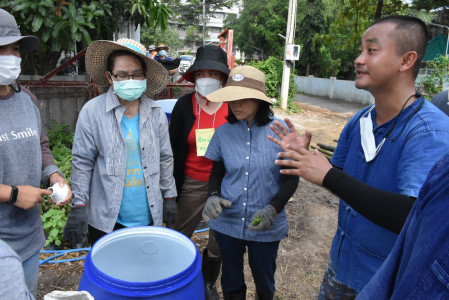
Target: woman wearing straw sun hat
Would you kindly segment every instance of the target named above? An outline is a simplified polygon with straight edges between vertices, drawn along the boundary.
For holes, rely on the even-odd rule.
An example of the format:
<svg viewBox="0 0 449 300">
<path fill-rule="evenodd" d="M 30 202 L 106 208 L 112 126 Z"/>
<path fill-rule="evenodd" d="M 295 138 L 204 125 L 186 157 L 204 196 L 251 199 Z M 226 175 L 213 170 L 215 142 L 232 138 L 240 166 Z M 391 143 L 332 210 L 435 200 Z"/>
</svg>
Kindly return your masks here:
<svg viewBox="0 0 449 300">
<path fill-rule="evenodd" d="M 21 70 L 21 54 L 35 51 L 39 46 L 39 39 L 34 36 L 22 36 L 13 15 L 0 8 L 0 162 L 0 239 L 7 243 L 20 257 L 21 264 L 23 268 L 21 275 L 9 281 L 10 277 L 18 273 L 13 269 L 2 269 L 3 277 L 0 286 L 0 299 L 24 299 L 28 293 L 24 291 L 23 282 L 24 278 L 31 294 L 37 295 L 39 267 L 39 252 L 45 243 L 45 239 L 40 212 L 40 203 L 44 202 L 43 195 L 50 195 L 51 191 L 41 188 L 41 184 L 51 186 L 58 182 L 62 186 L 67 184 L 56 164 L 49 148 L 49 142 L 42 123 L 36 97 L 26 88 L 21 87 L 17 79 Z M 70 189 L 67 197 L 59 205 L 64 205 L 69 202 L 71 194 Z M 7 254 L 2 250 L 2 256 Z M 15 259 L 10 255 L 9 259 Z"/>
<path fill-rule="evenodd" d="M 86 241 L 87 231 L 90 244 L 117 228 L 151 225 L 161 226 L 163 221 L 169 226 L 174 222 L 176 190 L 173 175 L 173 158 L 169 140 L 167 118 L 156 102 L 148 97 L 161 91 L 168 83 L 168 75 L 163 66 L 147 57 L 145 47 L 136 41 L 127 38 L 115 41 L 94 41 L 88 48 L 86 54 L 87 71 L 94 81 L 103 86 L 109 86 L 109 91 L 87 102 L 81 110 L 76 127 L 73 147 L 72 176 L 72 184 L 74 195 L 72 202 L 72 210 L 64 230 L 64 237 L 74 246 L 82 246 Z"/>
<path fill-rule="evenodd" d="M 213 102 L 227 101 L 231 109 L 228 118 L 228 122 L 218 128 L 211 140 L 205 156 L 214 162 L 209 180 L 209 197 L 203 211 L 203 217 L 210 218 L 209 225 L 214 231 L 222 257 L 222 272 L 221 283 L 225 299 L 246 299 L 246 287 L 243 270 L 243 257 L 247 248 L 249 263 L 256 286 L 256 299 L 273 299 L 275 288 L 274 276 L 276 267 L 276 259 L 280 240 L 287 236 L 288 227 L 284 206 L 296 190 L 299 177 L 280 174 L 280 167 L 273 163 L 281 149 L 278 145 L 270 142 L 267 137 L 272 132 L 269 126 L 275 120 L 284 122 L 274 117 L 270 107 L 273 102 L 265 95 L 265 74 L 251 66 L 236 67 L 230 72 L 226 87 L 207 95 L 208 99 Z"/>
<path fill-rule="evenodd" d="M 207 184 L 212 166 L 212 162 L 204 157 L 206 144 L 202 142 L 197 143 L 198 138 L 207 140 L 217 127 L 225 123 L 229 105 L 220 103 L 212 103 L 205 96 L 221 87 L 226 80 L 230 70 L 227 65 L 227 55 L 219 46 L 208 45 L 198 48 L 195 62 L 186 72 L 183 77 L 185 80 L 195 83 L 195 92 L 185 95 L 178 100 L 173 110 L 170 121 L 170 137 L 174 158 L 174 175 L 179 196 L 177 200 L 177 214 L 174 228 L 190 238 L 201 219 L 201 214 L 207 198 Z M 215 284 L 219 274 L 221 263 L 219 249 L 214 237 L 213 231 L 209 231 L 209 239 L 207 247 L 203 252 L 202 269 L 206 292 L 206 299 L 220 299 Z"/>
</svg>

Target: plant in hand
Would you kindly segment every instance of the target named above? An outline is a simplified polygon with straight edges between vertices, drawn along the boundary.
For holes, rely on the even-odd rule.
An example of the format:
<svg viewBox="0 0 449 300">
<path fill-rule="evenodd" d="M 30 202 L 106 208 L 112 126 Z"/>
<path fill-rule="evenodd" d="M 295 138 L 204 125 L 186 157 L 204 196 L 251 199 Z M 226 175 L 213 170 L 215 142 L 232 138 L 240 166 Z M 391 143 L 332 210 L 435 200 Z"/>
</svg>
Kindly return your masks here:
<svg viewBox="0 0 449 300">
<path fill-rule="evenodd" d="M 252 225 L 256 226 L 259 225 L 262 219 L 262 214 L 258 216 L 257 216 L 252 219 Z"/>
</svg>

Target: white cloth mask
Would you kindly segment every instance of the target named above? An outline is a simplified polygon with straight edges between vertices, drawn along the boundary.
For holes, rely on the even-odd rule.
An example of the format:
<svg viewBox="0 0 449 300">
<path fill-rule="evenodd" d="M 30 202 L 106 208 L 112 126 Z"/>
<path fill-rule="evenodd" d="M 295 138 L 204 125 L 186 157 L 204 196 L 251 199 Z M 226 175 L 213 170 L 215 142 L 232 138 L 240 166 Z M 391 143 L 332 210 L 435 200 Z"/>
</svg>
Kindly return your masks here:
<svg viewBox="0 0 449 300">
<path fill-rule="evenodd" d="M 366 162 L 372 161 L 377 155 L 385 142 L 386 138 L 383 138 L 380 144 L 376 147 L 375 139 L 373 131 L 373 124 L 371 116 L 371 111 L 375 106 L 373 105 L 360 119 L 360 127 L 361 143 L 364 153 Z"/>
<path fill-rule="evenodd" d="M 207 95 L 221 88 L 222 86 L 221 81 L 216 79 L 210 78 L 200 78 L 195 81 L 195 90 L 199 93 L 204 97 L 207 97 Z"/>
<path fill-rule="evenodd" d="M 20 62 L 21 64 L 21 58 L 18 57 L 13 55 L 0 55 L 0 85 L 9 85 L 13 83 L 18 77 L 21 71 Z"/>
</svg>

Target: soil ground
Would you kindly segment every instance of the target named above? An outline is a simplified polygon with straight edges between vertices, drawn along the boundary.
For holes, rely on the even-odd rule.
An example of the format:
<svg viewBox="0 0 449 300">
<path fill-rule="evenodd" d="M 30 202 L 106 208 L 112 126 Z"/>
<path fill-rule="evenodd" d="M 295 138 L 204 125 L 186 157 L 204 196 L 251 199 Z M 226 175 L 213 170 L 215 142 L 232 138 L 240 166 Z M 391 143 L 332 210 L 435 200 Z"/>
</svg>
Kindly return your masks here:
<svg viewBox="0 0 449 300">
<path fill-rule="evenodd" d="M 289 226 L 289 236 L 281 241 L 277 262 L 277 269 L 275 277 L 277 289 L 275 299 L 316 299 L 329 256 L 329 251 L 337 220 L 338 198 L 323 188 L 301 179 L 298 189 L 286 207 Z M 302 95 L 297 95 L 296 101 L 302 108 L 302 113 L 288 114 L 280 110 L 275 110 L 275 115 L 280 118 L 288 117 L 296 126 L 299 131 L 303 132 L 306 128 L 313 132 L 312 144 L 321 143 L 334 146 L 342 129 L 352 115 L 363 106 L 355 104 L 350 104 Z M 44 264 L 40 266 L 38 299 L 42 299 L 44 295 L 54 290 L 77 290 L 83 270 L 83 259 L 82 261 L 51 264 Z M 247 299 L 254 299 L 255 288 L 249 267 L 245 262 L 245 274 L 248 286 Z M 201 252 L 207 242 L 207 233 L 199 233 L 194 235 L 192 239 Z M 85 253 L 77 252 L 61 259 L 85 255 Z M 41 255 L 42 260 L 50 255 Z M 217 285 L 220 292 L 220 284 L 218 279 Z"/>
</svg>

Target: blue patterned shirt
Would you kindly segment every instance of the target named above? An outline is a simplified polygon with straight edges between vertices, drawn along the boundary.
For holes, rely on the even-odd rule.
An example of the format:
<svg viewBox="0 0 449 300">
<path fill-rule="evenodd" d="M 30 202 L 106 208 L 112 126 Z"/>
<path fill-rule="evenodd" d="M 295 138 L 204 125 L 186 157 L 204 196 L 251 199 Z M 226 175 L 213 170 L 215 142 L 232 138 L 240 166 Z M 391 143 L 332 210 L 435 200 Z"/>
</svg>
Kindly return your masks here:
<svg viewBox="0 0 449 300">
<path fill-rule="evenodd" d="M 217 129 L 209 145 L 205 156 L 214 161 L 224 162 L 226 174 L 222 181 L 221 192 L 221 197 L 232 202 L 232 206 L 224 209 L 218 218 L 209 222 L 211 228 L 221 233 L 240 239 L 263 242 L 278 241 L 287 236 L 288 227 L 285 210 L 277 215 L 273 225 L 269 230 L 259 232 L 248 230 L 252 216 L 258 210 L 267 206 L 279 190 L 281 183 L 280 167 L 273 163 L 277 158 L 277 153 L 282 151 L 280 147 L 266 137 L 273 134 L 268 124 L 259 128 L 253 121 L 249 127 L 244 120 L 233 124 L 225 123 Z M 279 121 L 286 126 L 284 122 L 278 119 L 272 119 Z"/>
</svg>

